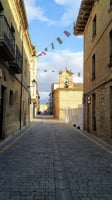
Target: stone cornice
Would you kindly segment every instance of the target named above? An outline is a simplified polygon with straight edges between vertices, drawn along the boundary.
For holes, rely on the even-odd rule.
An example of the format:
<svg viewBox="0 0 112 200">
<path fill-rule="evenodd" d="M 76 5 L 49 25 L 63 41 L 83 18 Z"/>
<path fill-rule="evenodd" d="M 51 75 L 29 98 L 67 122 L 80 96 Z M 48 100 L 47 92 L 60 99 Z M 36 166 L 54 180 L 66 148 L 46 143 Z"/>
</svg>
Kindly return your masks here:
<svg viewBox="0 0 112 200">
<path fill-rule="evenodd" d="M 82 35 L 84 31 L 86 25 L 92 9 L 96 0 L 82 0 L 81 5 L 79 11 L 79 12 L 76 23 L 74 26 L 74 35 Z"/>
<path fill-rule="evenodd" d="M 18 10 L 19 16 L 20 14 L 21 21 L 23 25 L 24 29 L 28 29 L 28 24 L 26 12 L 25 7 L 23 0 L 17 0 L 14 2 L 16 2 Z"/>
</svg>

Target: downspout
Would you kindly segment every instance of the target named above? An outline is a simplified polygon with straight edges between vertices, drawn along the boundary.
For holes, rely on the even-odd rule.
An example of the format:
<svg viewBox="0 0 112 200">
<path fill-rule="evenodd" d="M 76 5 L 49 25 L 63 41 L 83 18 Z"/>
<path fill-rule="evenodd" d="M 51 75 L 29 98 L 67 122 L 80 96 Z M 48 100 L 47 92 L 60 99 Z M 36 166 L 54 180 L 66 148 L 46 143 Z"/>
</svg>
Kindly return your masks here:
<svg viewBox="0 0 112 200">
<path fill-rule="evenodd" d="M 21 68 L 22 66 L 21 78 L 20 91 L 20 131 L 22 127 L 22 101 L 23 93 L 22 89 L 23 85 L 23 33 L 22 35 L 22 64 Z"/>
</svg>

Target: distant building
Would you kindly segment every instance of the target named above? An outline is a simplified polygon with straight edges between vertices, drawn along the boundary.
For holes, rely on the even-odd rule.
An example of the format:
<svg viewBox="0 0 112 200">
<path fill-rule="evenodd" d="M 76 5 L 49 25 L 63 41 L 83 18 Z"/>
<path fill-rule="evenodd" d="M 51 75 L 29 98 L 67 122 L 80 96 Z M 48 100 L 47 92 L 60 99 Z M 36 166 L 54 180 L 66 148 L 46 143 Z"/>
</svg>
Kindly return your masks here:
<svg viewBox="0 0 112 200">
<path fill-rule="evenodd" d="M 84 35 L 84 129 L 90 132 L 100 136 L 104 138 L 109 141 L 112 136 L 112 0 L 105 0 L 99 1 L 91 0 L 82 0 L 78 16 L 74 30 L 74 35 Z"/>
<path fill-rule="evenodd" d="M 28 124 L 30 120 L 30 107 L 32 100 L 32 94 L 30 94 L 30 89 L 32 85 L 31 82 L 33 81 L 32 77 L 36 80 L 35 74 L 31 76 L 31 64 L 33 69 L 35 67 L 36 51 L 30 40 L 28 29 L 28 24 L 24 4 L 23 0 L 16 1 L 16 0 L 11 1 L 5 0 L 1 0 L 0 3 L 0 139 L 3 139 L 14 133 L 16 131 L 20 129 L 24 126 Z"/>
<path fill-rule="evenodd" d="M 44 112 L 48 113 L 48 105 L 46 104 L 40 104 L 40 112 L 42 113 L 46 113 Z"/>
<path fill-rule="evenodd" d="M 51 94 L 52 98 L 52 108 L 54 116 L 58 119 L 61 120 L 68 122 L 71 121 L 74 123 L 75 123 L 74 112 L 75 108 L 76 110 L 80 104 L 82 105 L 83 88 L 83 84 L 81 83 L 74 83 L 73 80 L 73 75 L 72 71 L 65 68 L 66 69 L 62 72 L 61 70 L 59 73 L 59 83 L 53 84 L 52 85 L 52 90 Z M 83 116 L 83 113 L 82 114 Z"/>
<path fill-rule="evenodd" d="M 30 68 L 30 86 L 28 87 L 30 92 L 31 97 L 30 112 L 30 119 L 32 122 L 33 118 L 35 118 L 39 110 L 40 106 L 40 99 L 38 91 L 38 87 L 37 76 L 37 63 L 36 50 L 33 58 L 31 61 Z"/>
</svg>

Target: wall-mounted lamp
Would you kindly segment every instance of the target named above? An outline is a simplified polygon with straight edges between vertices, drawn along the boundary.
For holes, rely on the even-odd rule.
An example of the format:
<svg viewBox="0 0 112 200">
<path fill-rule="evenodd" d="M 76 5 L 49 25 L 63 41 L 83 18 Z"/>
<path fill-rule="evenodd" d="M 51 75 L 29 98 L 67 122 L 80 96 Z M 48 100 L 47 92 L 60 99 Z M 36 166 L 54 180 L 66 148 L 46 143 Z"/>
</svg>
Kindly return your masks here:
<svg viewBox="0 0 112 200">
<path fill-rule="evenodd" d="M 32 84 L 36 83 L 36 80 L 34 78 L 32 81 Z"/>
<path fill-rule="evenodd" d="M 27 88 L 34 87 L 36 82 L 36 80 L 34 78 L 32 81 L 32 86 L 27 86 Z"/>
<path fill-rule="evenodd" d="M 35 86 L 27 86 L 27 88 L 33 87 Z"/>
</svg>

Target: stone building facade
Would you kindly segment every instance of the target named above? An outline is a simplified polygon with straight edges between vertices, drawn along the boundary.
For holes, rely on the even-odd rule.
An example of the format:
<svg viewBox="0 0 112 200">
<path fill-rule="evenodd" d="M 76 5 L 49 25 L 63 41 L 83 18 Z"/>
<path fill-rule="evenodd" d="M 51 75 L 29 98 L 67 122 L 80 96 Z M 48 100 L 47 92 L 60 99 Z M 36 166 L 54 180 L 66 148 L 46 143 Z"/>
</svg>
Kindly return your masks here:
<svg viewBox="0 0 112 200">
<path fill-rule="evenodd" d="M 73 80 L 73 73 L 71 71 L 66 68 L 65 69 L 62 73 L 62 71 L 59 72 L 59 82 L 58 84 L 54 84 L 54 86 L 58 86 L 53 90 L 52 89 L 53 99 L 53 111 L 54 115 L 57 119 L 62 120 L 68 122 L 71 120 L 70 115 L 71 117 L 71 112 L 73 113 L 76 108 L 78 108 L 78 105 L 81 104 L 82 104 L 83 88 L 83 84 L 81 83 L 74 83 Z M 74 119 L 74 116 L 73 117 Z"/>
<path fill-rule="evenodd" d="M 112 0 L 103 0 L 99 1 L 89 0 L 82 0 L 79 12 L 74 30 L 74 35 L 84 35 L 84 129 L 90 132 L 100 136 L 110 141 L 112 137 Z"/>
<path fill-rule="evenodd" d="M 16 131 L 20 129 L 24 126 L 28 124 L 30 120 L 30 112 L 31 96 L 29 88 L 31 79 L 30 73 L 31 69 L 31 61 L 36 59 L 36 51 L 30 40 L 28 29 L 28 24 L 23 0 L 18 0 L 20 1 L 15 0 L 11 1 L 7 0 L 0 0 L 0 139 L 3 139 L 14 133 Z"/>
</svg>

